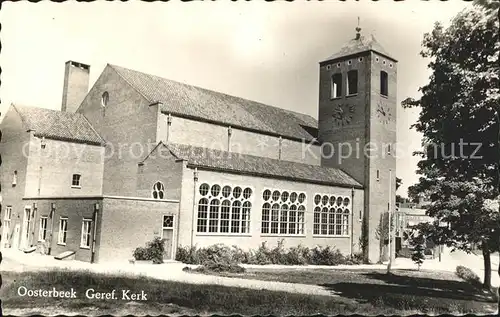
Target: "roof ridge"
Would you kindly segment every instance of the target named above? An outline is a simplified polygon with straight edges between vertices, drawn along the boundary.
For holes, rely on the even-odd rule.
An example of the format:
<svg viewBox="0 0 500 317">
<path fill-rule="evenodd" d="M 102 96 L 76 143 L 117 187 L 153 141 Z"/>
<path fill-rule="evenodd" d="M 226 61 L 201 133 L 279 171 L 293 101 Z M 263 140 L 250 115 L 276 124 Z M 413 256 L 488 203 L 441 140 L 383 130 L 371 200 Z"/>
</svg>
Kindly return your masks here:
<svg viewBox="0 0 500 317">
<path fill-rule="evenodd" d="M 134 71 L 134 70 L 119 66 L 111 64 L 108 63 L 107 66 L 108 66 L 116 72 L 119 77 L 123 79 L 123 80 L 146 100 L 151 103 L 153 103 L 156 101 L 152 100 L 151 100 L 147 97 L 140 91 L 121 74 L 116 68 L 120 68 Z"/>
</svg>

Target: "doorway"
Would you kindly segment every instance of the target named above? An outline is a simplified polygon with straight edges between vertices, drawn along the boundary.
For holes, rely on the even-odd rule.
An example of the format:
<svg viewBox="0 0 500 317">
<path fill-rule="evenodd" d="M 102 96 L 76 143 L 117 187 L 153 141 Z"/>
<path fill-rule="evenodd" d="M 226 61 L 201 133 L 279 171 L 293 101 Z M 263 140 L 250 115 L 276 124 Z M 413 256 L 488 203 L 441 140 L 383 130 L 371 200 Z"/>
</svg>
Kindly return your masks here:
<svg viewBox="0 0 500 317">
<path fill-rule="evenodd" d="M 165 244 L 164 259 L 167 260 L 172 260 L 173 258 L 174 244 L 174 221 L 175 219 L 173 215 L 165 215 L 163 216 L 162 227 L 162 239 L 165 239 Z"/>
<path fill-rule="evenodd" d="M 30 241 L 29 241 L 30 236 L 29 231 L 30 233 L 31 217 L 31 208 L 29 207 L 25 207 L 23 220 L 23 224 L 21 234 L 21 243 L 20 247 L 21 249 L 25 249 L 29 247 Z"/>
</svg>

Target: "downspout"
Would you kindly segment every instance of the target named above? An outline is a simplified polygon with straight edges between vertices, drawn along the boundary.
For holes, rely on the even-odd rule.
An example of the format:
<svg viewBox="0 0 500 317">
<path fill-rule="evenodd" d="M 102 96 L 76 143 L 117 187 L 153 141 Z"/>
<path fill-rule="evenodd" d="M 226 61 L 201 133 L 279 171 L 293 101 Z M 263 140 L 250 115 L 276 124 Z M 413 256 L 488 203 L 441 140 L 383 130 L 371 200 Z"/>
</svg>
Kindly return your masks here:
<svg viewBox="0 0 500 317">
<path fill-rule="evenodd" d="M 95 259 L 96 240 L 97 224 L 97 217 L 99 209 L 99 204 L 97 201 L 94 206 L 93 221 L 94 225 L 93 232 L 92 249 L 91 254 L 91 259 L 90 263 L 94 263 Z"/>
<path fill-rule="evenodd" d="M 170 127 L 172 123 L 172 117 L 170 113 L 167 116 L 167 123 L 166 140 L 167 144 L 169 141 L 170 131 Z"/>
<path fill-rule="evenodd" d="M 54 227 L 55 209 L 55 203 L 51 203 L 51 210 L 50 214 L 51 218 L 51 231 L 50 242 L 48 250 L 48 255 L 52 254 L 51 253 L 52 246 L 54 233 Z"/>
<path fill-rule="evenodd" d="M 196 192 L 198 177 L 198 172 L 197 168 L 194 169 L 193 178 L 194 181 L 193 186 L 193 195 L 192 200 L 193 198 L 192 211 L 192 221 L 191 240 L 191 244 L 190 242 L 191 247 L 193 247 L 194 239 L 194 235 L 196 224 L 195 220 L 196 220 L 195 214 L 196 208 L 196 201 L 195 196 L 196 198 Z"/>
<path fill-rule="evenodd" d="M 354 192 L 355 194 L 354 188 L 352 188 L 351 195 L 351 205 L 352 203 L 350 214 L 351 229 L 350 236 L 350 255 L 353 256 L 353 236 L 354 229 L 353 231 L 354 223 Z"/>
<path fill-rule="evenodd" d="M 33 223 L 32 228 L 31 241 L 29 241 L 30 247 L 34 246 L 33 245 L 33 242 L 35 238 L 35 229 L 37 208 L 37 204 L 38 203 L 34 202 L 32 208 L 32 213 L 30 221 Z"/>
</svg>

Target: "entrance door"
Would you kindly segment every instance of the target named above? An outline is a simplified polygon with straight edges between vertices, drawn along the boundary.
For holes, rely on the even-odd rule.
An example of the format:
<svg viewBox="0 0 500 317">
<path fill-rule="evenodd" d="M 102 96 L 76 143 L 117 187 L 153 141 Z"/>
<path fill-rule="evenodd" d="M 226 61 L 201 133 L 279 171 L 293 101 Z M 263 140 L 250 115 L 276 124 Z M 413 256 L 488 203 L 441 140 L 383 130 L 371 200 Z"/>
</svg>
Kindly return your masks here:
<svg viewBox="0 0 500 317">
<path fill-rule="evenodd" d="M 164 259 L 169 260 L 173 259 L 174 234 L 174 216 L 172 215 L 164 215 L 163 217 L 162 232 L 162 238 L 165 239 L 165 244 Z"/>
<path fill-rule="evenodd" d="M 23 222 L 23 226 L 21 234 L 21 249 L 24 249 L 29 247 L 29 236 L 31 220 L 31 209 L 29 208 L 25 208 Z"/>
</svg>

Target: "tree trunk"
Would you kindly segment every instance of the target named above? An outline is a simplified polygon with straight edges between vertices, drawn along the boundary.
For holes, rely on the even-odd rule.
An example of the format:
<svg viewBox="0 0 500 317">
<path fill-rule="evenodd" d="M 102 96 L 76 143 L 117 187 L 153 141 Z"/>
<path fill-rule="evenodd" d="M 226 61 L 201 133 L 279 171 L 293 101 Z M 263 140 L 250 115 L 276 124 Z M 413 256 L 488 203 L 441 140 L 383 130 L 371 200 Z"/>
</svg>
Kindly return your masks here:
<svg viewBox="0 0 500 317">
<path fill-rule="evenodd" d="M 482 246 L 482 250 L 484 265 L 484 277 L 483 288 L 489 290 L 491 289 L 491 274 L 492 270 L 491 266 L 490 251 L 487 245 L 483 241 Z"/>
<path fill-rule="evenodd" d="M 498 303 L 498 309 L 497 314 L 500 315 L 500 284 L 497 291 Z M 498 274 L 500 278 L 500 262 L 499 260 L 498 269 Z M 500 234 L 499 236 L 499 241 L 500 239 Z M 500 15 L 500 14 L 499 12 L 499 17 Z M 500 8 L 499 11 L 500 12 Z M 1 256 L 1 252 L 0 254 Z"/>
</svg>

